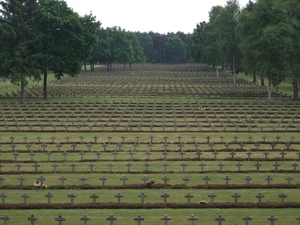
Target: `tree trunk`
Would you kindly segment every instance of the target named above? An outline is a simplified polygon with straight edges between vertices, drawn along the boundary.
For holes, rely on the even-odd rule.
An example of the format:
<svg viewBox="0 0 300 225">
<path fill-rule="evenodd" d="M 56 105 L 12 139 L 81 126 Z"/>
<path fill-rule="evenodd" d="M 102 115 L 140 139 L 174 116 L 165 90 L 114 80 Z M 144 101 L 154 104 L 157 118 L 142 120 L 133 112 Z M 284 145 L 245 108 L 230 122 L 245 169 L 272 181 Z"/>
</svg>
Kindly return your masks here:
<svg viewBox="0 0 300 225">
<path fill-rule="evenodd" d="M 218 67 L 217 66 L 215 67 L 216 71 L 217 78 L 219 78 Z"/>
<path fill-rule="evenodd" d="M 255 72 L 253 75 L 253 81 L 251 82 L 256 83 L 257 83 L 257 76 Z"/>
<path fill-rule="evenodd" d="M 109 71 L 109 62 L 106 62 L 107 66 L 107 71 Z"/>
<path fill-rule="evenodd" d="M 268 84 L 267 88 L 268 94 L 268 102 L 271 102 L 271 80 L 272 82 L 271 78 L 272 80 L 271 75 L 268 75 Z"/>
<path fill-rule="evenodd" d="M 85 72 L 87 70 L 86 66 L 86 62 L 84 60 L 83 63 Z"/>
<path fill-rule="evenodd" d="M 264 80 L 264 76 L 262 76 L 261 79 L 261 86 L 265 86 Z"/>
<path fill-rule="evenodd" d="M 299 101 L 299 97 L 298 84 L 298 79 L 299 78 L 295 77 L 293 79 L 293 100 L 298 101 Z"/>
<path fill-rule="evenodd" d="M 235 56 L 233 52 L 233 54 L 232 68 L 233 79 L 234 87 L 236 84 L 235 71 Z"/>
<path fill-rule="evenodd" d="M 24 103 L 25 101 L 25 87 L 24 82 L 25 81 L 21 80 L 21 102 Z"/>
<path fill-rule="evenodd" d="M 90 61 L 90 70 L 93 71 L 94 70 L 93 67 L 93 63 L 94 62 Z"/>
<path fill-rule="evenodd" d="M 44 92 L 44 100 L 47 100 L 48 99 L 47 90 L 47 66 L 44 70 L 43 74 L 44 74 L 43 90 Z"/>
</svg>

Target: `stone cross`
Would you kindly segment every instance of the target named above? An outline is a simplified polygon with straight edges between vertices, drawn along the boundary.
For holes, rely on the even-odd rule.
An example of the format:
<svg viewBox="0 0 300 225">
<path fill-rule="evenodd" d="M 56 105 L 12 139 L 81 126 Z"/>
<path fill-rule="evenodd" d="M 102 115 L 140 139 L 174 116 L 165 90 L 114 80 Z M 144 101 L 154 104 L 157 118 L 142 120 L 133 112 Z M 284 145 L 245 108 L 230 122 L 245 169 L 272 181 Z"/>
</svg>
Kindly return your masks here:
<svg viewBox="0 0 300 225">
<path fill-rule="evenodd" d="M 128 178 L 124 176 L 121 178 L 119 179 L 123 181 L 123 186 L 125 186 L 126 179 L 127 181 L 128 179 Z"/>
<path fill-rule="evenodd" d="M 80 160 L 83 161 L 83 157 L 85 154 L 85 152 L 84 151 L 80 151 L 79 154 L 80 156 Z"/>
<path fill-rule="evenodd" d="M 252 219 L 248 214 L 246 216 L 241 219 L 245 221 L 245 225 L 249 225 L 249 221 L 253 220 Z"/>
<path fill-rule="evenodd" d="M 144 199 L 148 196 L 146 194 L 142 193 L 141 194 L 137 196 L 140 198 L 141 198 L 141 203 L 144 204 Z"/>
<path fill-rule="evenodd" d="M 118 219 L 111 214 L 110 216 L 105 219 L 109 221 L 110 221 L 110 225 L 113 225 L 113 222 L 117 220 Z"/>
<path fill-rule="evenodd" d="M 165 225 L 166 225 L 169 223 L 167 222 L 171 220 L 171 217 L 167 216 L 167 214 L 165 214 L 162 218 L 161 216 L 161 220 L 163 220 Z"/>
<path fill-rule="evenodd" d="M 68 154 L 69 153 L 65 151 L 61 154 L 64 156 L 64 161 L 66 161 L 66 157 Z"/>
<path fill-rule="evenodd" d="M 22 194 L 21 196 L 24 200 L 24 204 L 27 204 L 27 198 L 31 197 L 26 193 Z"/>
<path fill-rule="evenodd" d="M 289 185 L 290 185 L 292 180 L 293 180 L 293 178 L 289 176 L 290 177 L 285 178 L 285 180 L 287 180 Z"/>
<path fill-rule="evenodd" d="M 263 194 L 260 193 L 254 197 L 258 198 L 258 203 L 261 203 L 261 199 L 265 197 Z"/>
<path fill-rule="evenodd" d="M 247 176 L 245 179 L 248 186 L 250 183 L 250 181 L 253 179 L 251 177 Z"/>
<path fill-rule="evenodd" d="M 91 151 L 91 149 L 93 145 L 90 143 L 89 142 L 86 146 L 88 147 L 88 151 Z"/>
<path fill-rule="evenodd" d="M 271 221 L 271 225 L 274 225 L 275 221 L 279 219 L 273 215 L 272 215 L 266 219 L 269 221 Z"/>
<path fill-rule="evenodd" d="M 268 185 L 270 185 L 270 181 L 274 179 L 269 176 L 266 176 L 268 177 L 264 179 L 266 180 Z"/>
<path fill-rule="evenodd" d="M 187 183 L 190 179 L 189 178 L 185 176 L 186 177 L 182 178 L 182 182 L 183 180 L 186 187 L 187 185 Z"/>
<path fill-rule="evenodd" d="M 69 165 L 72 167 L 72 171 L 74 174 L 75 170 L 76 165 L 77 166 L 74 162 L 71 164 Z"/>
<path fill-rule="evenodd" d="M 95 168 L 95 164 L 91 163 L 87 165 L 90 167 L 90 171 L 92 174 L 93 170 L 94 166 Z"/>
<path fill-rule="evenodd" d="M 277 162 L 276 162 L 272 165 L 274 166 L 276 171 L 278 170 L 278 167 L 280 167 L 280 164 Z"/>
<path fill-rule="evenodd" d="M 256 169 L 258 172 L 261 165 L 258 161 L 255 165 L 256 167 Z"/>
<path fill-rule="evenodd" d="M 87 221 L 88 221 L 91 219 L 85 215 L 81 218 L 79 219 L 82 221 L 84 221 L 84 225 L 87 225 Z"/>
<path fill-rule="evenodd" d="M 224 178 L 222 179 L 226 181 L 226 185 L 228 185 L 228 182 L 232 179 L 230 178 L 227 176 Z"/>
<path fill-rule="evenodd" d="M 191 200 L 191 198 L 195 198 L 193 197 L 195 196 L 189 193 L 188 194 L 184 196 L 184 197 L 188 199 L 188 203 L 190 204 Z"/>
<path fill-rule="evenodd" d="M 165 163 L 161 165 L 164 167 L 164 171 L 166 174 L 167 170 L 167 166 L 168 166 L 170 165 L 165 162 Z"/>
<path fill-rule="evenodd" d="M 82 182 L 81 185 L 84 185 L 84 182 L 88 179 L 82 176 L 82 177 L 78 179 Z"/>
<path fill-rule="evenodd" d="M 182 163 L 181 165 L 183 169 L 183 173 L 185 173 L 185 167 L 188 165 L 186 163 Z"/>
<path fill-rule="evenodd" d="M 15 151 L 13 154 L 14 156 L 14 160 L 17 161 L 17 156 L 19 155 L 18 152 Z"/>
<path fill-rule="evenodd" d="M 287 195 L 283 193 L 282 193 L 279 195 L 277 196 L 281 198 L 281 203 L 284 203 L 284 198 L 287 198 Z"/>
<path fill-rule="evenodd" d="M 133 165 L 131 163 L 128 163 L 124 165 L 127 167 L 127 172 L 130 173 L 130 167 Z"/>
<path fill-rule="evenodd" d="M 30 161 L 33 161 L 33 156 L 35 156 L 35 155 L 32 151 L 28 154 L 30 157 Z"/>
<path fill-rule="evenodd" d="M 211 180 L 208 176 L 206 176 L 202 179 L 205 180 L 206 187 L 208 185 L 208 181 Z"/>
<path fill-rule="evenodd" d="M 100 158 L 101 152 L 97 151 L 95 154 L 97 155 L 97 159 L 99 162 Z"/>
<path fill-rule="evenodd" d="M 8 196 L 6 194 L 2 193 L 1 195 L 0 193 L 0 197 L 2 200 L 2 204 L 6 203 L 5 202 L 5 198 Z"/>
<path fill-rule="evenodd" d="M 46 197 L 48 201 L 47 200 L 48 204 L 50 204 L 52 196 L 53 197 L 55 196 L 53 195 L 49 192 L 44 196 Z"/>
<path fill-rule="evenodd" d="M 207 196 L 211 199 L 211 203 L 213 203 L 214 202 L 214 198 L 218 196 L 217 195 L 213 193 L 212 193 Z"/>
<path fill-rule="evenodd" d="M 108 180 L 107 178 L 103 176 L 104 177 L 102 177 L 98 179 L 102 181 L 102 187 L 106 186 L 105 185 L 105 181 Z"/>
<path fill-rule="evenodd" d="M 18 163 L 15 164 L 15 167 L 17 167 L 17 171 L 20 172 L 20 167 L 22 167 L 22 164 L 18 162 Z"/>
<path fill-rule="evenodd" d="M 4 225 L 7 225 L 7 221 L 10 220 L 10 216 L 9 218 L 6 214 L 4 216 L 0 217 L 0 219 L 4 221 Z"/>
<path fill-rule="evenodd" d="M 167 198 L 171 196 L 165 192 L 160 196 L 164 199 L 164 204 L 167 204 Z"/>
<path fill-rule="evenodd" d="M 239 172 L 242 165 L 243 167 L 243 164 L 239 162 L 239 163 L 236 164 L 237 168 L 238 166 L 238 170 Z"/>
<path fill-rule="evenodd" d="M 242 196 L 236 193 L 231 196 L 235 199 L 235 203 L 237 203 L 238 198 L 240 198 Z"/>
<path fill-rule="evenodd" d="M 6 179 L 4 177 L 0 176 L 0 183 L 1 187 L 3 185 L 3 181 Z"/>
<path fill-rule="evenodd" d="M 22 176 L 21 176 L 17 179 L 20 180 L 20 186 L 23 186 L 23 181 L 26 179 Z"/>
<path fill-rule="evenodd" d="M 111 163 L 109 164 L 108 165 L 110 169 L 110 172 L 112 172 L 112 167 L 115 165 Z"/>
<path fill-rule="evenodd" d="M 117 194 L 114 196 L 118 199 L 118 203 L 120 203 L 121 198 L 125 196 L 120 193 Z"/>
<path fill-rule="evenodd" d="M 74 202 L 74 198 L 76 197 L 76 194 L 72 193 L 67 196 L 71 198 L 71 204 L 75 203 Z"/>
<path fill-rule="evenodd" d="M 199 165 L 201 168 L 202 173 L 203 171 L 204 166 L 206 166 L 206 164 L 202 162 L 202 163 L 199 164 Z"/>
<path fill-rule="evenodd" d="M 219 166 L 219 170 L 222 171 L 223 166 L 226 166 L 221 162 L 217 165 Z"/>
<path fill-rule="evenodd" d="M 195 221 L 198 220 L 198 217 L 195 217 L 193 213 L 189 218 L 188 216 L 188 220 L 191 221 L 191 225 L 194 225 Z"/>
<path fill-rule="evenodd" d="M 99 198 L 99 197 L 100 196 L 95 193 L 94 193 L 89 197 L 93 199 L 93 204 L 97 203 L 96 202 L 96 199 Z"/>
<path fill-rule="evenodd" d="M 58 221 L 58 224 L 61 225 L 62 225 L 62 222 L 65 221 L 65 217 L 64 219 L 60 214 L 56 219 L 55 217 L 55 221 Z"/>
<path fill-rule="evenodd" d="M 64 186 L 64 181 L 68 179 L 63 176 L 58 179 L 61 180 L 62 184 L 60 185 Z"/>
<path fill-rule="evenodd" d="M 30 222 L 31 220 L 31 225 L 34 225 L 35 221 L 39 220 L 38 219 L 37 217 L 34 217 L 34 215 L 31 215 L 31 216 L 27 218 Z"/>
<path fill-rule="evenodd" d="M 164 181 L 164 185 L 166 186 L 167 185 L 167 181 L 171 180 L 169 178 L 165 176 L 162 180 Z"/>
<path fill-rule="evenodd" d="M 220 215 L 216 218 L 215 219 L 217 222 L 218 220 L 218 225 L 222 225 L 222 222 L 225 221 L 225 218 Z"/>
<path fill-rule="evenodd" d="M 143 222 L 144 220 L 144 218 L 139 215 L 141 214 L 138 214 L 138 216 L 134 218 L 134 221 L 137 221 L 137 225 L 140 225 L 142 220 Z"/>
</svg>

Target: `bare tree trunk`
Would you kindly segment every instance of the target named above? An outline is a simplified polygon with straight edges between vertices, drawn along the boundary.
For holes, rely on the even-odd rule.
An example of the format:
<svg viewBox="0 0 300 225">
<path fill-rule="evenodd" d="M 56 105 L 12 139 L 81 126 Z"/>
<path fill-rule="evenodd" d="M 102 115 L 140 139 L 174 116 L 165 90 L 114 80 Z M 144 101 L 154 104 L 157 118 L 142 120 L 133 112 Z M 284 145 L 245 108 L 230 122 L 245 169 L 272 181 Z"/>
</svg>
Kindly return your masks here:
<svg viewBox="0 0 300 225">
<path fill-rule="evenodd" d="M 299 97 L 298 84 L 298 79 L 299 78 L 295 77 L 293 79 L 293 100 L 298 101 L 299 101 Z"/>
<path fill-rule="evenodd" d="M 217 78 L 219 78 L 218 67 L 217 66 L 215 67 L 216 71 Z"/>
<path fill-rule="evenodd" d="M 107 67 L 107 71 L 109 71 L 109 62 L 106 62 Z"/>
</svg>

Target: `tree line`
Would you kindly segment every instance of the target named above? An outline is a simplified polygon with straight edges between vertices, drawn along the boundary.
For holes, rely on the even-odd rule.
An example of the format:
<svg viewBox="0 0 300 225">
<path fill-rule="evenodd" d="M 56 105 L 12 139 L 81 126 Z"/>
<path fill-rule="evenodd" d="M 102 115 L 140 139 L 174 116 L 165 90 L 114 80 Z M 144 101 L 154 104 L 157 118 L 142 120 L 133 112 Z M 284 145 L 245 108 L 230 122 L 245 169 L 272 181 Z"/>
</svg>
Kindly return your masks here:
<svg viewBox="0 0 300 225">
<path fill-rule="evenodd" d="M 261 85 L 265 85 L 263 80 L 267 78 L 268 99 L 271 100 L 271 90 L 272 86 L 276 88 L 281 83 L 286 80 L 291 80 L 294 89 L 293 100 L 299 100 L 298 90 L 300 73 L 299 71 L 300 67 L 300 5 L 298 0 L 258 0 L 255 2 L 249 0 L 248 4 L 241 10 L 237 0 L 229 0 L 225 6 L 213 6 L 209 13 L 209 22 L 200 22 L 196 27 L 190 39 L 189 47 L 191 56 L 194 60 L 210 64 L 217 70 L 219 65 L 225 73 L 227 68 L 231 69 L 233 76 L 233 82 L 235 82 L 235 76 L 240 71 L 244 71 L 253 77 L 253 82 L 258 82 L 259 77 Z"/>
<path fill-rule="evenodd" d="M 86 69 L 86 62 L 88 62 L 93 70 L 96 63 L 105 63 L 110 71 L 112 67 L 112 63 L 123 63 L 125 68 L 126 64 L 130 66 L 134 63 L 140 63 L 144 62 L 155 63 L 183 63 L 189 60 L 188 53 L 188 45 L 190 34 L 185 34 L 181 32 L 174 33 L 162 34 L 151 32 L 147 33 L 133 32 L 126 31 L 120 27 L 102 28 L 101 24 L 91 12 L 89 15 L 80 16 L 62 0 L 2 0 L 0 4 L 0 59 L 2 63 L 0 67 L 0 76 L 3 78 L 8 78 L 12 84 L 20 85 L 21 89 L 21 99 L 25 102 L 25 88 L 28 84 L 29 79 L 36 81 L 43 81 L 44 99 L 47 99 L 47 88 L 48 70 L 52 71 L 58 80 L 65 74 L 69 76 L 76 76 L 82 69 L 82 63 Z"/>
</svg>

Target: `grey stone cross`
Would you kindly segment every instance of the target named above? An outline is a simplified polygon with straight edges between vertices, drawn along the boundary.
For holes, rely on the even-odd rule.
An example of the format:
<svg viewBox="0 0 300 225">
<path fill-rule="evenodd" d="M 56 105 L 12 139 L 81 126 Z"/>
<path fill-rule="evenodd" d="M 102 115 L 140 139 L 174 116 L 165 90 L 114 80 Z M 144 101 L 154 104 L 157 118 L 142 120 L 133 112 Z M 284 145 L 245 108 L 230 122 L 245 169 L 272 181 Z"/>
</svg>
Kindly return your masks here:
<svg viewBox="0 0 300 225">
<path fill-rule="evenodd" d="M 55 217 L 55 221 L 58 221 L 58 224 L 61 225 L 62 225 L 62 222 L 65 221 L 65 217 L 64 219 L 60 214 L 56 219 Z"/>
<path fill-rule="evenodd" d="M 74 198 L 76 197 L 76 194 L 72 193 L 67 196 L 71 198 L 71 204 L 75 203 L 74 202 Z"/>
<path fill-rule="evenodd" d="M 164 199 L 164 204 L 167 204 L 167 198 L 171 196 L 165 192 L 160 196 Z"/>
<path fill-rule="evenodd" d="M 195 221 L 198 220 L 198 217 L 195 217 L 193 213 L 189 218 L 188 216 L 188 220 L 191 221 L 191 225 L 194 225 Z"/>
<path fill-rule="evenodd" d="M 137 225 L 140 225 L 142 220 L 143 222 L 144 220 L 144 218 L 140 216 L 142 215 L 138 214 L 138 216 L 134 218 L 134 221 L 137 221 Z"/>
<path fill-rule="evenodd" d="M 169 223 L 167 222 L 171 220 L 171 217 L 167 216 L 167 214 L 165 214 L 162 218 L 161 216 L 161 220 L 165 221 L 164 222 L 164 225 L 167 225 Z"/>
<path fill-rule="evenodd" d="M 105 219 L 109 221 L 110 221 L 110 225 L 113 225 L 113 222 L 117 220 L 118 219 L 111 214 L 110 216 Z"/>
<path fill-rule="evenodd" d="M 51 198 L 55 196 L 49 192 L 44 196 L 47 198 L 47 203 L 50 204 L 51 202 Z"/>
<path fill-rule="evenodd" d="M 35 221 L 36 221 L 39 219 L 33 215 L 32 215 L 26 219 L 29 220 L 31 224 L 32 225 L 34 225 Z"/>
</svg>

